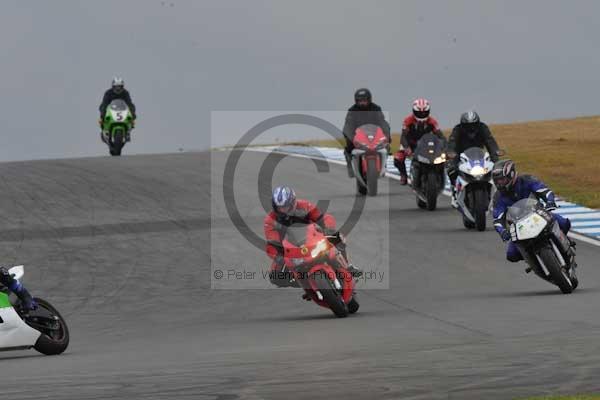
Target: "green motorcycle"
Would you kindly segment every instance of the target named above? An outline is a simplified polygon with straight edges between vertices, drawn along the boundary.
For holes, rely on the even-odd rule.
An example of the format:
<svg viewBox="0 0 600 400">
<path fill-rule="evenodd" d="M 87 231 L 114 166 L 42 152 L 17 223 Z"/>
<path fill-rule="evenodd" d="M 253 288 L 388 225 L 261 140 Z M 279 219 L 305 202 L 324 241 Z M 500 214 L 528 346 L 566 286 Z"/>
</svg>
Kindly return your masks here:
<svg viewBox="0 0 600 400">
<path fill-rule="evenodd" d="M 102 121 L 102 141 L 108 145 L 110 154 L 113 156 L 120 156 L 122 149 L 127 142 L 130 141 L 130 133 L 134 126 L 134 121 L 133 116 L 126 102 L 120 99 L 115 99 L 108 106 L 103 120 Z"/>
</svg>

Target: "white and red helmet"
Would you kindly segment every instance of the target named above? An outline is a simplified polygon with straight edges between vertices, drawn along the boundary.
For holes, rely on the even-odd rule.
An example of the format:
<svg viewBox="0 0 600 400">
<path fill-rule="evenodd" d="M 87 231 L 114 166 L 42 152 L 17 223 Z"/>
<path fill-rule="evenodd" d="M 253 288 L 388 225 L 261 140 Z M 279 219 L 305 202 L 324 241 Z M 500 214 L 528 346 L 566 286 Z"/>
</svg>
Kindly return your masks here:
<svg viewBox="0 0 600 400">
<path fill-rule="evenodd" d="M 419 121 L 424 121 L 428 119 L 430 114 L 430 104 L 428 100 L 423 98 L 418 99 L 414 100 L 412 108 L 414 117 Z"/>
</svg>

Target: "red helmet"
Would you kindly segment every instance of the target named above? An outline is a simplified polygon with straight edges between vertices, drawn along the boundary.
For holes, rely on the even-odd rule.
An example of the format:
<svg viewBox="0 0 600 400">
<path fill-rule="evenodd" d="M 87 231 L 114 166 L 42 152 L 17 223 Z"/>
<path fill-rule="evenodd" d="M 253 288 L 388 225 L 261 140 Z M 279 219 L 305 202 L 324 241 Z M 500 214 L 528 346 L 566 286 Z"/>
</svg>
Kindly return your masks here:
<svg viewBox="0 0 600 400">
<path fill-rule="evenodd" d="M 427 120 L 430 114 L 430 104 L 428 100 L 423 98 L 419 98 L 414 101 L 412 109 L 413 109 L 413 114 L 418 121 L 423 121 Z"/>
</svg>

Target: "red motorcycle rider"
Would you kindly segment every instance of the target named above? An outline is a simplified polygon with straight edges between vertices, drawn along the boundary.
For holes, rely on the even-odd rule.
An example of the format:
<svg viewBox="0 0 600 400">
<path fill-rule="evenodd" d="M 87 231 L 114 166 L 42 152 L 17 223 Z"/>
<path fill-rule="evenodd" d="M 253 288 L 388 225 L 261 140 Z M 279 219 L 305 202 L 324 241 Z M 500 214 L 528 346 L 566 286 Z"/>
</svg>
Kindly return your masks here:
<svg viewBox="0 0 600 400">
<path fill-rule="evenodd" d="M 422 98 L 414 100 L 412 108 L 413 113 L 404 119 L 403 124 L 400 144 L 399 149 L 394 155 L 394 163 L 400 174 L 400 182 L 403 186 L 407 184 L 407 173 L 405 163 L 405 159 L 412 155 L 420 138 L 427 133 L 433 133 L 445 140 L 444 136 L 436 119 L 430 116 L 430 104 L 428 100 Z"/>
<path fill-rule="evenodd" d="M 311 201 L 296 198 L 295 192 L 289 186 L 278 186 L 272 192 L 272 211 L 264 218 L 264 230 L 267 243 L 266 248 L 266 253 L 273 261 L 270 270 L 269 276 L 271 283 L 279 287 L 300 287 L 284 264 L 282 240 L 285 236 L 287 227 L 295 223 L 314 223 L 322 227 L 328 235 L 335 237 L 331 241 L 347 260 L 344 240 L 336 229 L 336 222 L 334 216 L 321 212 Z M 359 277 L 363 272 L 349 264 L 348 270 L 355 277 Z"/>
</svg>

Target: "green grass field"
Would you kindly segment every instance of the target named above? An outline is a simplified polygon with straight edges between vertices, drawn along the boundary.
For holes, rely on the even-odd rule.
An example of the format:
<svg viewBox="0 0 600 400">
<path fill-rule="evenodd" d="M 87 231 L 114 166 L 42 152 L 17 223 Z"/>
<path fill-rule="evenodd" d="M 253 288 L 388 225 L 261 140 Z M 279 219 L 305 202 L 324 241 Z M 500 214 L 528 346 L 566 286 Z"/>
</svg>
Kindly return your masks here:
<svg viewBox="0 0 600 400">
<path fill-rule="evenodd" d="M 501 148 L 507 151 L 506 157 L 512 158 L 517 164 L 519 172 L 534 174 L 543 180 L 560 196 L 571 201 L 594 208 L 600 208 L 600 116 L 581 118 L 492 125 L 490 127 Z M 342 147 L 342 143 L 332 140 L 310 141 L 303 143 L 315 146 Z M 398 149 L 399 135 L 395 133 L 392 138 L 392 150 Z M 445 136 L 449 136 L 449 130 L 445 130 Z"/>
</svg>

